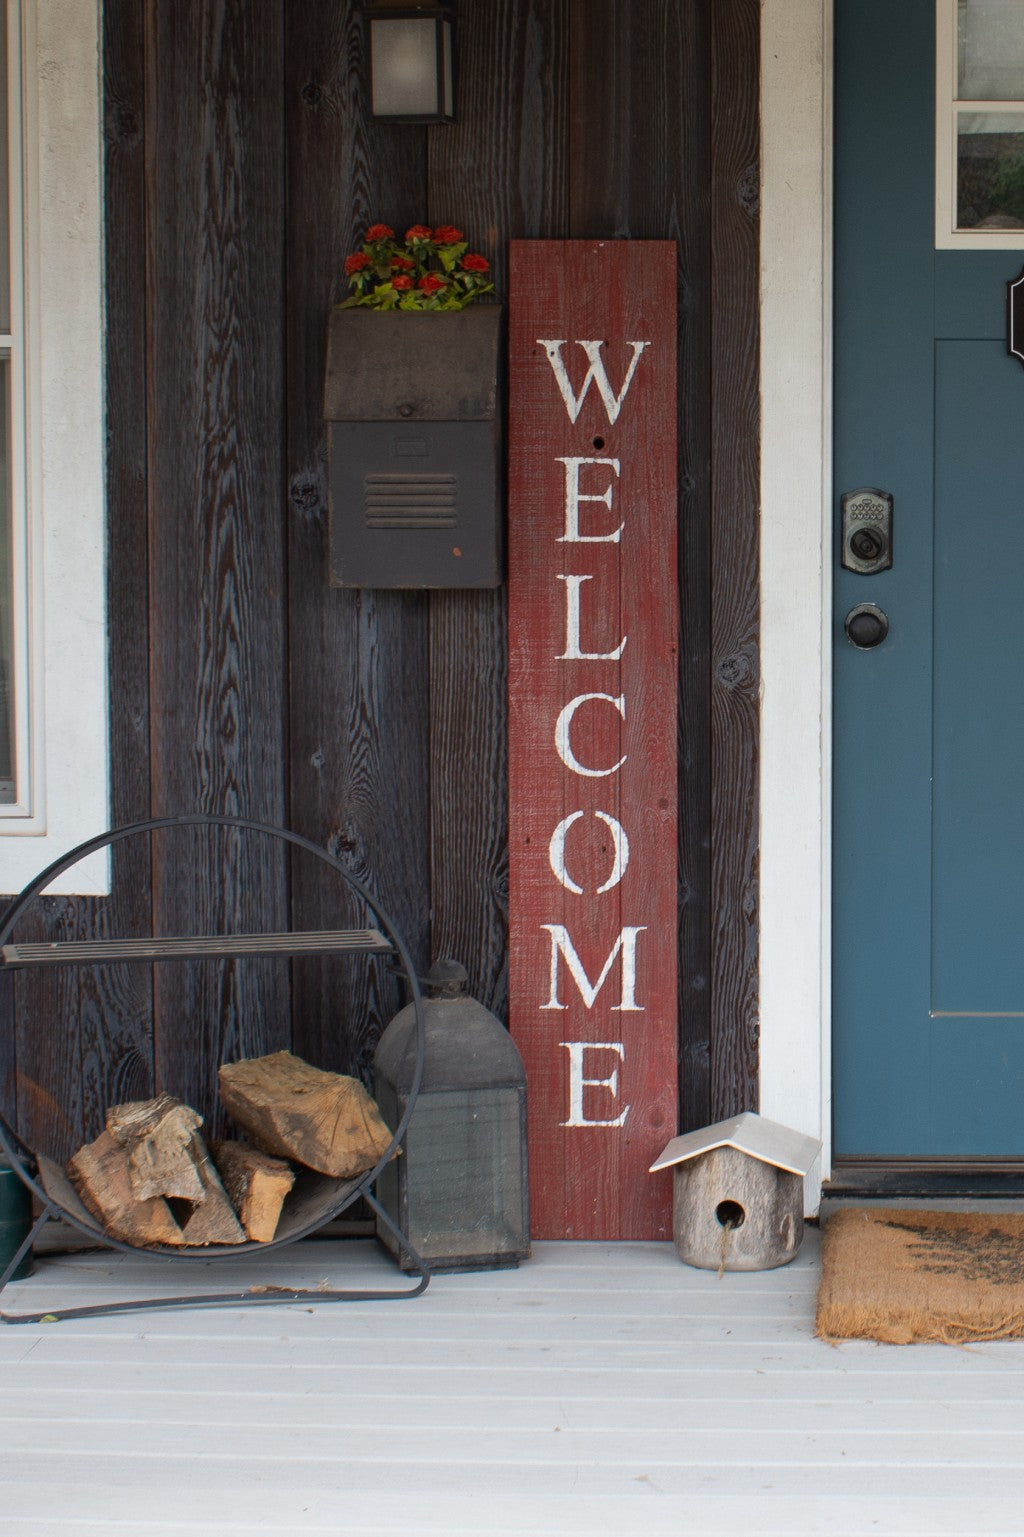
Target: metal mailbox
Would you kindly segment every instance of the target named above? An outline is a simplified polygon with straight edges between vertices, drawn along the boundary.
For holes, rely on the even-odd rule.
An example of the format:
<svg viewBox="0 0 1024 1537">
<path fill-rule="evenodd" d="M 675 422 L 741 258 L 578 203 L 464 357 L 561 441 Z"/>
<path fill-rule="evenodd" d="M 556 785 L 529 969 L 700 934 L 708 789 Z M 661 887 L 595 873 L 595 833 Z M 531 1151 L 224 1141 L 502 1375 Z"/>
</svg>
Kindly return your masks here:
<svg viewBox="0 0 1024 1537">
<path fill-rule="evenodd" d="M 330 579 L 332 586 L 392 588 L 483 588 L 499 586 L 503 578 L 503 459 L 499 384 L 503 349 L 503 312 L 500 306 L 482 304 L 455 312 L 383 312 L 366 309 L 335 309 L 329 323 L 324 403 L 330 459 Z"/>
</svg>

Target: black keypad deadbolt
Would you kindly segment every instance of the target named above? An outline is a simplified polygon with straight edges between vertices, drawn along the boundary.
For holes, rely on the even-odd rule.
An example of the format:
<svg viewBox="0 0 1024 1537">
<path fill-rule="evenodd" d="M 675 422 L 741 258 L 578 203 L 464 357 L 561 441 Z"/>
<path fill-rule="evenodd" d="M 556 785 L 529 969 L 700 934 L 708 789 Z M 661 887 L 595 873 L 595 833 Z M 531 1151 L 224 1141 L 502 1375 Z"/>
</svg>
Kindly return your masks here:
<svg viewBox="0 0 1024 1537">
<path fill-rule="evenodd" d="M 866 487 L 844 493 L 841 499 L 842 521 L 842 564 L 844 568 L 858 574 L 874 575 L 892 567 L 892 537 L 893 495 L 875 488 Z"/>
</svg>

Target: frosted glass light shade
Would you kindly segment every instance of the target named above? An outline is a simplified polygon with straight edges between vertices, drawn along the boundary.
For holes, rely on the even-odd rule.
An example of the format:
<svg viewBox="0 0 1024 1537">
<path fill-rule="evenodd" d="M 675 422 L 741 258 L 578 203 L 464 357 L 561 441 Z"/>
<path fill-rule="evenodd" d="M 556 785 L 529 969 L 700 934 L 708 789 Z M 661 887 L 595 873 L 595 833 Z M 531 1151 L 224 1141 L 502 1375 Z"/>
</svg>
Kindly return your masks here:
<svg viewBox="0 0 1024 1537">
<path fill-rule="evenodd" d="M 407 9 L 393 8 L 374 10 L 369 13 L 371 89 L 371 109 L 374 117 L 409 122 L 452 122 L 454 115 L 453 61 L 453 23 L 450 14 L 440 7 L 425 6 Z"/>
</svg>

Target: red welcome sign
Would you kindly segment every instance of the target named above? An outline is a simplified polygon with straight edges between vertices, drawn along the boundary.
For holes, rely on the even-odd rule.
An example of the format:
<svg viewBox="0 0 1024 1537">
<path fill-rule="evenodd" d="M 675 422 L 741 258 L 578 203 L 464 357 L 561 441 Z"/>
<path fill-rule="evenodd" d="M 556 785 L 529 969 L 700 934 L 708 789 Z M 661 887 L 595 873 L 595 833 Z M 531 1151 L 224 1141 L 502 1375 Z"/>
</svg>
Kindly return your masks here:
<svg viewBox="0 0 1024 1537">
<path fill-rule="evenodd" d="M 509 487 L 510 1027 L 526 1063 L 529 1103 L 532 1232 L 537 1238 L 648 1239 L 671 1237 L 671 1183 L 649 1176 L 648 1168 L 677 1127 L 677 930 L 676 749 L 678 653 L 676 432 L 676 254 L 673 242 L 519 242 L 511 245 Z"/>
</svg>

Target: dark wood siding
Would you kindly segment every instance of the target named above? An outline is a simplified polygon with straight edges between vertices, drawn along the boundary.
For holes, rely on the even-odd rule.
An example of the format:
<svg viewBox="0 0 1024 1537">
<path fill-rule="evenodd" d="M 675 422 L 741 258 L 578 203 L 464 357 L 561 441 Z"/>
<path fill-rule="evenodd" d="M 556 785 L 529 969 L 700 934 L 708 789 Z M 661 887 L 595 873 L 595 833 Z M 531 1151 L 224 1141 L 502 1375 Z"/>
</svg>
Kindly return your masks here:
<svg viewBox="0 0 1024 1537">
<path fill-rule="evenodd" d="M 363 112 L 364 41 L 353 0 L 105 0 L 109 553 L 114 821 L 206 810 L 283 822 L 342 855 L 379 895 L 423 964 L 442 952 L 462 958 L 476 993 L 502 1016 L 507 1009 L 506 655 L 504 591 L 425 594 L 331 590 L 327 580 L 326 466 L 321 397 L 326 313 L 344 293 L 343 262 L 368 222 L 457 222 L 492 259 L 501 289 L 510 237 L 670 238 L 678 241 L 680 386 L 681 749 L 680 754 L 680 1061 L 685 1124 L 696 1125 L 757 1103 L 757 196 L 758 6 L 755 0 L 459 0 L 459 123 L 439 128 L 375 125 Z M 104 1102 L 148 1092 L 155 1077 L 205 1103 L 218 1057 L 286 1042 L 325 1065 L 365 1071 L 379 1030 L 399 1002 L 395 984 L 370 969 L 310 961 L 168 970 L 152 984 L 145 968 L 20 980 L 4 999 L 3 1097 L 29 1141 L 59 1154 L 96 1129 Z M 200 849 L 182 837 L 132 841 L 117 850 L 112 900 L 42 900 L 32 925 L 40 937 L 334 921 L 338 887 L 307 859 L 221 837 Z"/>
</svg>

